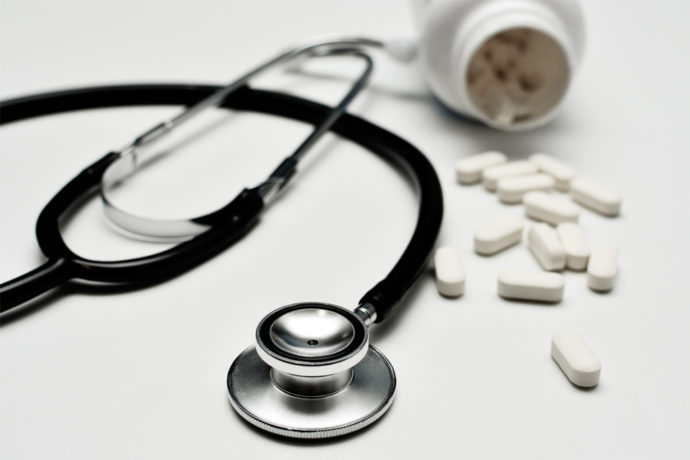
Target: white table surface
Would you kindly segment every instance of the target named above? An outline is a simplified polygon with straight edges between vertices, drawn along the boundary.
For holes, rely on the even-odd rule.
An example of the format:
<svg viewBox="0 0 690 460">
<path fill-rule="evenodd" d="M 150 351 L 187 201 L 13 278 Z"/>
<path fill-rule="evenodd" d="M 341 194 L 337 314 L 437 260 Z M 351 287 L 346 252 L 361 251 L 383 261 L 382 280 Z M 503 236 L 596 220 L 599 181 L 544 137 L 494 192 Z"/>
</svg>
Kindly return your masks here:
<svg viewBox="0 0 690 460">
<path fill-rule="evenodd" d="M 440 176 L 445 196 L 445 217 L 439 244 L 458 246 L 466 257 L 467 293 L 455 301 L 438 296 L 431 272 L 424 275 L 392 320 L 372 329 L 372 342 L 392 360 L 398 375 L 398 395 L 390 412 L 369 430 L 337 441 L 307 444 L 280 441 L 249 428 L 233 411 L 226 400 L 225 375 L 233 358 L 252 341 L 256 322 L 274 307 L 310 299 L 350 306 L 391 267 L 412 233 L 416 206 L 413 191 L 387 165 L 358 147 L 330 136 L 319 144 L 284 197 L 265 213 L 260 225 L 239 244 L 200 267 L 168 283 L 137 292 L 112 295 L 75 294 L 56 296 L 0 320 L 0 459 L 57 458 L 370 458 L 687 459 L 690 455 L 690 325 L 688 268 L 690 224 L 688 192 L 690 99 L 688 54 L 690 3 L 681 0 L 661 2 L 585 1 L 588 41 L 585 59 L 559 118 L 544 129 L 509 135 L 447 116 L 431 98 L 415 68 L 380 59 L 371 87 L 351 110 L 405 137 L 428 155 Z M 292 41 L 316 34 L 337 32 L 392 37 L 414 34 L 408 4 L 397 1 L 117 1 L 0 1 L 0 94 L 2 98 L 61 88 L 128 82 L 225 82 Z M 504 206 L 480 187 L 461 187 L 454 182 L 453 164 L 459 158 L 488 149 L 500 149 L 517 159 L 544 150 L 566 161 L 582 174 L 619 190 L 624 198 L 622 215 L 612 220 L 583 210 L 581 220 L 591 243 L 612 244 L 620 250 L 620 273 L 615 291 L 601 295 L 587 290 L 584 274 L 568 272 L 564 302 L 551 306 L 506 302 L 495 295 L 496 272 L 505 268 L 537 269 L 536 263 L 523 245 L 486 259 L 472 253 L 472 232 L 497 217 L 522 214 L 521 206 Z M 36 215 L 53 193 L 82 167 L 175 110 L 167 108 L 105 110 L 49 117 L 3 127 L 0 135 L 0 280 L 17 276 L 41 262 L 33 231 Z M 137 182 L 140 194 L 122 198 L 129 205 L 162 215 L 199 211 L 199 201 L 188 198 L 190 189 L 209 210 L 244 186 L 258 182 L 307 130 L 303 125 L 254 115 L 216 115 L 207 136 L 189 143 Z M 160 249 L 122 238 L 109 228 L 95 200 L 66 225 L 66 240 L 76 251 L 92 257 L 118 258 Z M 580 332 L 603 361 L 601 384 L 585 392 L 571 385 L 549 356 L 550 334 L 566 326 Z M 265 84 L 332 103 L 345 89 L 345 80 L 279 72 L 264 80 Z M 312 71 L 336 77 L 354 67 L 336 64 Z"/>
</svg>

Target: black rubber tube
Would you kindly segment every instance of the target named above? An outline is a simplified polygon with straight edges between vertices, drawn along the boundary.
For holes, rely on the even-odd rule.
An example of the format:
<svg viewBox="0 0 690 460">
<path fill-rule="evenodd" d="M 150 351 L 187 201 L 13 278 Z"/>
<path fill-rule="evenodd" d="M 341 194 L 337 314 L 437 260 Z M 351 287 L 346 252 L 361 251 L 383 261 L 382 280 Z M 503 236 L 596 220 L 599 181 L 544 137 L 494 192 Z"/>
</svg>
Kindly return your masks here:
<svg viewBox="0 0 690 460">
<path fill-rule="evenodd" d="M 443 210 L 442 192 L 436 173 L 424 155 L 405 140 L 356 116 L 345 114 L 332 126 L 332 131 L 356 143 L 401 167 L 415 184 L 419 194 L 419 209 L 416 227 L 404 252 L 387 276 L 366 293 L 360 302 L 372 304 L 377 311 L 377 322 L 384 320 L 412 285 L 426 266 L 441 225 Z M 234 241 L 209 234 L 229 216 L 223 212 L 211 214 L 213 229 L 163 253 L 142 258 L 111 262 L 92 261 L 72 254 L 64 243 L 57 227 L 57 220 L 68 206 L 58 194 L 44 209 L 37 223 L 37 237 L 43 253 L 51 259 L 74 258 L 78 268 L 74 277 L 94 281 L 139 285 L 143 282 L 160 282 L 201 263 L 226 247 Z M 163 85 L 153 84 L 86 88 L 35 95 L 0 102 L 0 125 L 34 117 L 77 110 L 113 107 L 155 105 L 191 105 L 215 91 L 220 87 L 199 85 Z M 221 105 L 226 108 L 252 111 L 282 116 L 313 124 L 319 123 L 330 110 L 327 106 L 285 94 L 251 89 L 245 87 L 231 94 Z M 9 286 L 20 278 L 0 285 L 0 308 L 16 286 Z M 257 203 L 252 199 L 246 214 L 256 211 Z M 70 198 L 76 199 L 74 190 L 69 192 Z M 216 242 L 211 251 L 208 243 Z M 92 165 L 106 160 L 107 156 Z M 160 270 L 150 270 L 153 265 Z"/>
</svg>

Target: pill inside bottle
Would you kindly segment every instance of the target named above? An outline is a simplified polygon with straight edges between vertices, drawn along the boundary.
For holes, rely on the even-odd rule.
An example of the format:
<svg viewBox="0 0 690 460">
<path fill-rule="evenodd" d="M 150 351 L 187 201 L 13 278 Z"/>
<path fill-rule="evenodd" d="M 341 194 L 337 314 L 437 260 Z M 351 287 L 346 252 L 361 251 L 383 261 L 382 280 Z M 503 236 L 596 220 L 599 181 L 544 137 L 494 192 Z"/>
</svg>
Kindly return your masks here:
<svg viewBox="0 0 690 460">
<path fill-rule="evenodd" d="M 514 28 L 502 31 L 488 38 L 477 50 L 471 58 L 465 75 L 467 92 L 472 104 L 494 124 L 505 127 L 538 119 L 555 108 L 564 96 L 570 79 L 570 71 L 567 57 L 562 48 L 555 39 L 543 32 L 529 28 Z"/>
</svg>

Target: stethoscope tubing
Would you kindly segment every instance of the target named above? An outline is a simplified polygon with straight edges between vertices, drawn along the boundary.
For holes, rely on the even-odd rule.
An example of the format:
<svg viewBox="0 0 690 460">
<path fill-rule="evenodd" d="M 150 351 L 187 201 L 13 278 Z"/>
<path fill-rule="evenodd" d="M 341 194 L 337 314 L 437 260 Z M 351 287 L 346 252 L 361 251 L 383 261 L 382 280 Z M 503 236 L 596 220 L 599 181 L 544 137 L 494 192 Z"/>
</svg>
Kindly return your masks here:
<svg viewBox="0 0 690 460">
<path fill-rule="evenodd" d="M 256 190 L 246 189 L 224 209 L 207 217 L 211 228 L 198 236 L 157 254 L 118 261 L 96 261 L 78 256 L 67 247 L 59 231 L 58 219 L 70 208 L 85 197 L 96 192 L 104 169 L 115 159 L 106 155 L 88 167 L 66 185 L 46 206 L 37 220 L 36 233 L 40 248 L 49 260 L 42 267 L 0 285 L 0 312 L 8 310 L 60 284 L 76 279 L 109 285 L 114 284 L 137 286 L 162 282 L 196 266 L 214 256 L 239 239 L 256 221 L 263 207 L 263 201 Z M 400 167 L 417 187 L 419 198 L 418 222 L 407 247 L 389 274 L 359 301 L 375 306 L 378 322 L 382 321 L 408 290 L 426 266 L 440 228 L 443 211 L 442 191 L 435 171 L 424 155 L 405 140 L 354 115 L 344 113 L 330 130 L 356 143 Z M 191 105 L 218 90 L 218 86 L 178 84 L 154 84 L 86 88 L 35 95 L 0 102 L 0 125 L 40 116 L 96 108 L 157 105 Z M 312 124 L 318 124 L 332 110 L 328 106 L 285 94 L 243 87 L 231 94 L 219 105 L 223 108 L 258 112 L 286 117 Z M 368 222 L 363 224 L 376 227 L 378 222 Z"/>
</svg>

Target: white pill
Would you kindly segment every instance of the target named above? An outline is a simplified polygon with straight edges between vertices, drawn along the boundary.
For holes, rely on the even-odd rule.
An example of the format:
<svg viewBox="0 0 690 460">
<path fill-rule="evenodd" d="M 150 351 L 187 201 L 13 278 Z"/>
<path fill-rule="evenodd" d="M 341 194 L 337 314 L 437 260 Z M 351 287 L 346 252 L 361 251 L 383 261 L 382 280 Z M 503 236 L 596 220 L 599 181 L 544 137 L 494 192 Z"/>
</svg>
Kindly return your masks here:
<svg viewBox="0 0 690 460">
<path fill-rule="evenodd" d="M 496 190 L 498 180 L 503 178 L 528 174 L 532 174 L 538 172 L 535 164 L 526 160 L 520 161 L 510 162 L 484 169 L 482 173 L 483 180 L 483 184 L 487 190 L 492 191 Z"/>
<path fill-rule="evenodd" d="M 477 253 L 483 255 L 491 255 L 499 252 L 521 241 L 524 224 L 523 220 L 519 218 L 509 218 L 493 222 L 474 233 L 474 248 Z"/>
<path fill-rule="evenodd" d="M 587 267 L 587 283 L 590 289 L 597 291 L 608 291 L 613 289 L 617 273 L 617 253 L 616 249 L 609 247 L 596 247 L 592 248 Z"/>
<path fill-rule="evenodd" d="M 583 387 L 594 387 L 599 383 L 601 368 L 601 363 L 599 359 L 587 345 L 580 335 L 572 331 L 565 330 L 558 332 L 552 336 L 551 349 L 551 356 L 566 376 L 573 384 Z"/>
<path fill-rule="evenodd" d="M 507 158 L 503 153 L 496 151 L 488 151 L 465 158 L 457 162 L 455 168 L 457 182 L 463 184 L 471 184 L 479 182 L 482 177 L 482 171 L 487 168 L 507 162 Z"/>
<path fill-rule="evenodd" d="M 456 297 L 460 296 L 464 293 L 465 285 L 465 273 L 462 261 L 461 253 L 458 249 L 450 247 L 441 247 L 436 250 L 434 260 L 437 288 L 440 294 L 450 297 Z"/>
<path fill-rule="evenodd" d="M 538 173 L 504 178 L 497 181 L 497 191 L 500 200 L 505 203 L 518 203 L 522 201 L 525 194 L 531 191 L 545 191 L 550 190 L 555 186 L 555 181 L 552 177 L 545 174 Z"/>
<path fill-rule="evenodd" d="M 571 181 L 575 176 L 575 172 L 571 168 L 549 155 L 542 153 L 535 153 L 529 158 L 537 167 L 540 171 L 554 178 L 556 182 L 555 185 L 557 189 L 564 191 L 568 191 Z"/>
<path fill-rule="evenodd" d="M 571 182 L 570 191 L 571 197 L 577 202 L 595 211 L 607 216 L 615 216 L 619 214 L 622 199 L 619 194 L 591 181 L 580 178 L 576 178 Z"/>
<path fill-rule="evenodd" d="M 533 219 L 543 221 L 553 225 L 556 225 L 562 222 L 577 222 L 579 217 L 579 207 L 569 201 L 564 200 L 543 192 L 535 191 L 526 193 L 523 197 L 523 203 L 525 207 L 525 214 Z"/>
<path fill-rule="evenodd" d="M 513 271 L 502 271 L 498 277 L 498 295 L 505 298 L 537 301 L 546 302 L 557 302 L 561 300 L 563 296 L 564 286 L 564 278 L 561 274 L 539 271 L 535 272 Z"/>
<path fill-rule="evenodd" d="M 562 270 L 565 266 L 565 252 L 556 232 L 553 228 L 544 223 L 539 223 L 532 226 L 528 232 L 528 246 L 535 257 L 542 267 L 546 270 Z"/>
<path fill-rule="evenodd" d="M 566 259 L 566 267 L 572 270 L 584 270 L 587 266 L 590 253 L 589 245 L 587 243 L 583 230 L 578 224 L 570 222 L 565 222 L 557 225 L 557 233 L 565 251 Z"/>
</svg>

